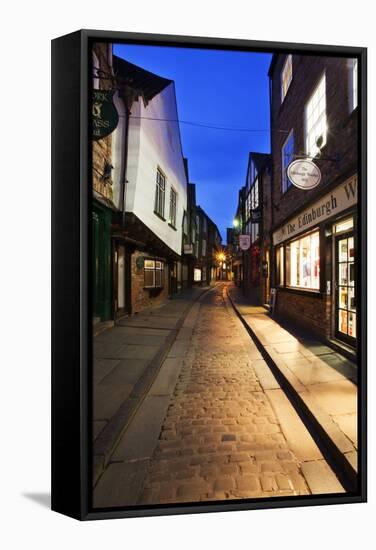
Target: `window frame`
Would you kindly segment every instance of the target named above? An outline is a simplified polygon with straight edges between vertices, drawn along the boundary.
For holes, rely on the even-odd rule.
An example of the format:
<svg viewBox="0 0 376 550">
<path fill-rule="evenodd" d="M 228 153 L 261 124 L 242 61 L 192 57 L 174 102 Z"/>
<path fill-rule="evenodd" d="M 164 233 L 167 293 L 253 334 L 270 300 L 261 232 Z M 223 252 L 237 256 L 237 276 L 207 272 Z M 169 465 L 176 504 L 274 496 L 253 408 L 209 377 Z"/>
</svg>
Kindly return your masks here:
<svg viewBox="0 0 376 550">
<path fill-rule="evenodd" d="M 359 103 L 358 98 L 359 95 L 358 90 L 358 58 L 350 58 L 349 63 L 349 108 L 351 113 L 357 108 Z"/>
<path fill-rule="evenodd" d="M 174 229 L 176 229 L 177 213 L 177 208 L 178 194 L 176 190 L 175 190 L 173 186 L 170 187 L 169 209 L 169 225 Z M 175 200 L 174 202 L 173 200 L 173 196 Z"/>
<path fill-rule="evenodd" d="M 155 190 L 154 213 L 160 218 L 165 221 L 165 205 L 166 183 L 166 176 L 164 172 L 158 166 L 156 173 Z M 160 184 L 161 181 L 163 181 L 164 185 L 163 189 Z M 161 212 L 160 210 L 159 206 L 161 208 Z"/>
<path fill-rule="evenodd" d="M 321 236 L 319 227 L 317 227 L 312 230 L 293 239 L 284 244 L 284 288 L 307 292 L 320 293 L 321 287 Z M 309 287 L 304 286 L 292 285 L 291 282 L 291 245 L 308 237 L 312 238 L 313 234 L 317 234 L 319 239 L 318 244 L 319 255 L 318 259 L 319 263 L 318 286 L 316 287 L 309 286 Z"/>
<path fill-rule="evenodd" d="M 326 145 L 327 141 L 328 128 L 327 125 L 327 109 L 326 92 L 327 88 L 326 83 L 326 72 L 324 71 L 321 75 L 309 98 L 305 104 L 304 111 L 304 144 L 306 156 L 310 158 L 314 158 L 320 154 L 320 150 Z M 318 105 L 323 97 L 324 99 L 324 114 L 319 116 L 311 127 L 310 131 L 308 133 L 308 122 L 309 118 L 308 113 L 309 107 L 312 103 L 321 86 L 322 82 L 324 82 L 324 92 L 317 102 Z M 324 135 L 324 139 L 320 149 L 315 145 L 315 147 L 311 152 L 309 144 L 309 138 L 314 128 L 318 126 L 318 123 L 322 117 L 324 116 L 325 124 L 325 131 L 320 135 Z M 312 114 L 314 110 L 312 107 Z M 317 136 L 316 140 L 320 136 Z"/>
<path fill-rule="evenodd" d="M 293 77 L 293 73 L 292 54 L 288 54 L 285 59 L 280 75 L 281 97 L 281 104 L 283 103 L 291 84 Z M 289 68 L 288 75 L 289 79 L 287 84 L 285 84 L 285 80 L 286 73 Z"/>
<path fill-rule="evenodd" d="M 144 289 L 164 289 L 164 277 L 165 265 L 164 261 L 154 258 L 144 258 Z M 146 273 L 153 273 L 153 285 L 146 284 Z M 160 282 L 161 283 L 157 284 L 157 273 L 160 274 Z M 151 261 L 155 266 L 147 266 L 146 263 Z"/>
<path fill-rule="evenodd" d="M 287 173 L 288 164 L 285 166 L 285 155 L 284 151 L 291 138 L 293 139 L 293 146 L 291 155 L 294 159 L 295 146 L 295 142 L 294 129 L 292 128 L 289 133 L 282 146 L 281 151 L 281 169 L 282 173 L 281 184 L 281 189 L 283 194 L 287 192 L 291 188 L 292 184 L 291 180 L 288 178 Z M 293 159 L 288 163 L 290 164 Z"/>
</svg>

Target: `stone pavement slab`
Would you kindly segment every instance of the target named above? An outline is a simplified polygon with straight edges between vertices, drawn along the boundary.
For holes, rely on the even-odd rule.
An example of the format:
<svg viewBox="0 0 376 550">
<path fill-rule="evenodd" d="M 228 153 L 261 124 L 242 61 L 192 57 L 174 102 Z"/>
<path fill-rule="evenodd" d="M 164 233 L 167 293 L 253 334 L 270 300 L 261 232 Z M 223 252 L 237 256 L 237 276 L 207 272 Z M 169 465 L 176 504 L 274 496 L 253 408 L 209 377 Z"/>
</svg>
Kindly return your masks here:
<svg viewBox="0 0 376 550">
<path fill-rule="evenodd" d="M 191 308 L 175 340 L 176 345 L 171 354 L 166 356 L 154 382 L 121 438 L 94 490 L 94 502 L 96 506 L 111 506 L 133 504 L 160 504 L 284 496 L 307 495 L 335 485 L 336 479 L 331 469 L 320 466 L 324 477 L 320 486 L 316 485 L 315 468 L 307 468 L 308 475 L 314 480 L 309 483 L 304 474 L 302 464 L 325 463 L 315 443 L 282 391 L 256 346 L 247 333 L 223 294 L 224 285 L 218 285 L 215 289 L 205 295 Z M 343 490 L 338 482 L 338 492 Z"/>
<path fill-rule="evenodd" d="M 357 423 L 353 418 L 357 411 L 357 387 L 354 383 L 357 379 L 356 365 L 345 357 L 328 346 L 309 337 L 299 336 L 292 334 L 277 322 L 270 317 L 266 309 L 260 314 L 260 308 L 245 304 L 245 300 L 237 288 L 231 287 L 229 291 L 232 301 L 246 323 L 262 345 L 267 354 L 303 401 L 329 437 L 342 453 L 356 453 Z M 357 462 L 352 457 L 352 463 Z"/>
<path fill-rule="evenodd" d="M 179 329 L 185 317 L 189 316 L 190 310 L 198 298 L 209 289 L 202 287 L 183 292 L 179 299 L 170 300 L 165 304 L 130 317 L 124 317 L 113 326 L 95 336 L 93 346 L 94 359 L 93 366 L 93 429 L 95 464 L 94 478 L 97 479 L 101 469 L 105 464 L 114 445 L 147 392 L 165 357 L 170 350 Z M 173 353 L 181 358 L 183 351 L 184 339 L 173 348 Z M 98 453 L 102 455 L 102 459 L 98 457 Z"/>
</svg>

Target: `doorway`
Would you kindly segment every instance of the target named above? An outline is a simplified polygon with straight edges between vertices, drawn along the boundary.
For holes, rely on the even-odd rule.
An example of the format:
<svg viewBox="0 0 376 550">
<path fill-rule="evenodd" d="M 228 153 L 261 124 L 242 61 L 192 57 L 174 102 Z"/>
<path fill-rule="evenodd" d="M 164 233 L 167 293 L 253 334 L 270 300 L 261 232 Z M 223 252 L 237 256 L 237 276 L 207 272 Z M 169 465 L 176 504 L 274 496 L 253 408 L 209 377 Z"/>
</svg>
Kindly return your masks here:
<svg viewBox="0 0 376 550">
<path fill-rule="evenodd" d="M 335 270 L 336 274 L 335 285 L 335 320 L 336 326 L 335 333 L 337 338 L 354 346 L 356 345 L 357 327 L 356 292 L 355 275 L 355 242 L 354 231 L 340 234 L 335 236 Z"/>
</svg>

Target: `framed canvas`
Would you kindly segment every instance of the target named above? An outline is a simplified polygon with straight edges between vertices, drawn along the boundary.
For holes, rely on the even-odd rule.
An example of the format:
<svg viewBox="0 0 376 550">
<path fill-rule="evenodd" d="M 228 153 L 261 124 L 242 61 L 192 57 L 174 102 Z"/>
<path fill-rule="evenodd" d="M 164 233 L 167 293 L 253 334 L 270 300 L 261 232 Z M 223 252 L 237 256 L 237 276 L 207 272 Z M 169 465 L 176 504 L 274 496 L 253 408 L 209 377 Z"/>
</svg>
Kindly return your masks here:
<svg viewBox="0 0 376 550">
<path fill-rule="evenodd" d="M 363 502 L 366 498 L 366 50 L 361 48 L 83 30 L 52 40 L 52 509 L 80 520 Z"/>
</svg>

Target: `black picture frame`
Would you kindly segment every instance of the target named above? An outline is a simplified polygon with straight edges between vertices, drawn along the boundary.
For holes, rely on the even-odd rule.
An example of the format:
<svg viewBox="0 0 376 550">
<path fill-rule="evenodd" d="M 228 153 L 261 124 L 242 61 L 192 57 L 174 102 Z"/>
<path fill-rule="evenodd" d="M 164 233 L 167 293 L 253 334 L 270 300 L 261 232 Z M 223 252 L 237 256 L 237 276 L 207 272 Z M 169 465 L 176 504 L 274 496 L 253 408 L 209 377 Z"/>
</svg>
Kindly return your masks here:
<svg viewBox="0 0 376 550">
<path fill-rule="evenodd" d="M 366 48 L 257 41 L 90 30 L 82 30 L 52 40 L 52 509 L 77 519 L 84 520 L 242 510 L 365 502 L 367 498 L 367 298 L 366 257 L 367 235 L 367 52 Z M 359 448 L 359 490 L 352 494 L 264 499 L 175 505 L 143 506 L 115 509 L 92 510 L 90 497 L 91 481 L 90 432 L 89 419 L 91 403 L 90 388 L 92 354 L 91 350 L 90 255 L 90 216 L 91 194 L 89 170 L 91 141 L 89 137 L 90 119 L 89 84 L 90 50 L 93 40 L 108 42 L 124 41 L 137 44 L 180 46 L 261 52 L 283 52 L 357 57 L 359 62 L 359 134 L 361 138 L 358 145 L 360 182 L 358 228 L 360 259 L 358 268 L 361 312 L 359 327 L 361 337 L 358 353 L 360 368 L 358 400 L 359 405 L 358 425 L 361 436 Z"/>
</svg>

